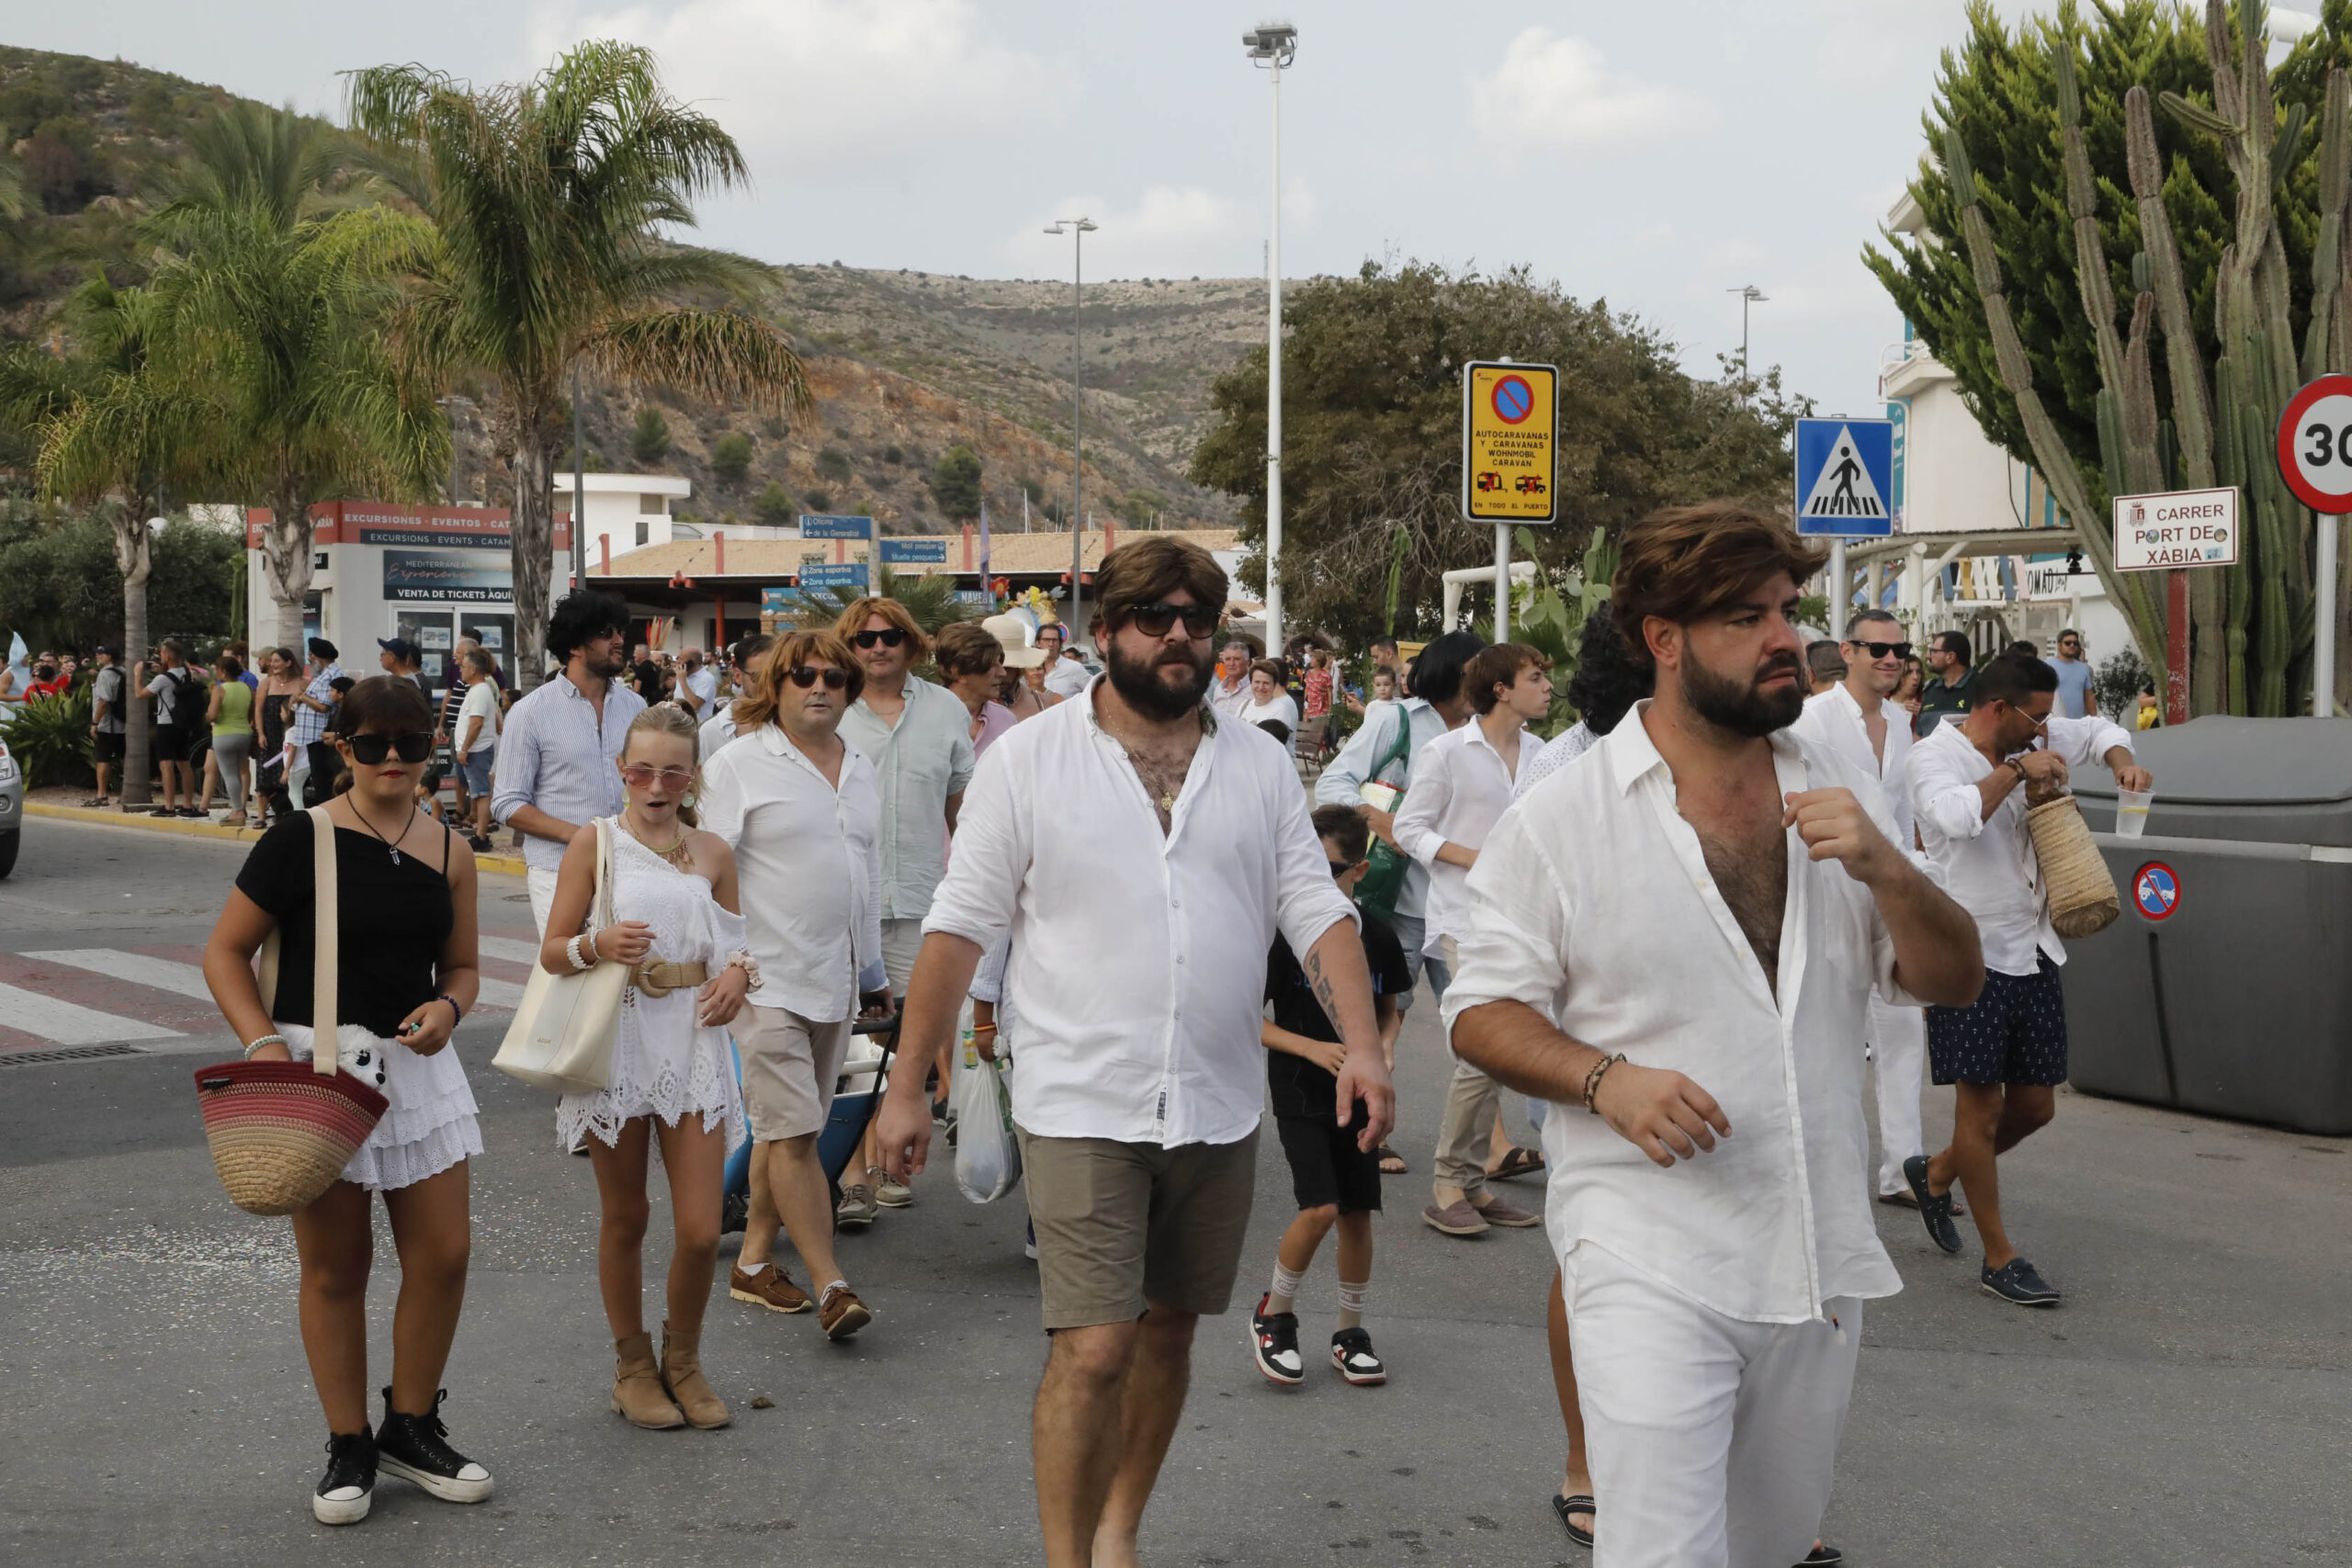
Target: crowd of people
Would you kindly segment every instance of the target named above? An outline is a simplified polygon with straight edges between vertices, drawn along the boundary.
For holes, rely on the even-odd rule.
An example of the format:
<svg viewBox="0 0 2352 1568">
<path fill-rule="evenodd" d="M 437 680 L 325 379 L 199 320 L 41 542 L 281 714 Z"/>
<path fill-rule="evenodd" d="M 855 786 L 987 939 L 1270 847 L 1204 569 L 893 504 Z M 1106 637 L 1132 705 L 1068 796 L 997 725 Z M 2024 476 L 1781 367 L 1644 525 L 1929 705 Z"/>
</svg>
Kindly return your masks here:
<svg viewBox="0 0 2352 1568">
<path fill-rule="evenodd" d="M 331 1436 L 317 1517 L 363 1518 L 380 1471 L 459 1503 L 490 1495 L 490 1472 L 451 1443 L 439 1384 L 462 1297 L 474 1103 L 447 1041 L 479 987 L 472 839 L 419 807 L 418 784 L 438 741 L 492 750 L 467 798 L 522 839 L 541 967 L 559 976 L 624 965 L 628 987 L 607 1086 L 556 1106 L 558 1145 L 588 1156 L 599 1197 L 598 1284 L 616 1353 L 611 1408 L 638 1427 L 725 1427 L 730 1412 L 701 1354 L 729 1153 L 748 1144 L 748 1225 L 725 1274 L 729 1297 L 850 1337 L 880 1321 L 832 1244 L 915 1200 L 961 1043 L 1004 1061 L 1048 1349 L 1032 1427 L 1038 1510 L 1048 1563 L 1125 1565 L 1182 1411 L 1198 1321 L 1227 1311 L 1243 1271 L 1260 1130 L 1271 1110 L 1296 1208 L 1249 1294 L 1250 1364 L 1274 1386 L 1306 1382 L 1300 1310 L 1317 1255 L 1335 1236 L 1329 1364 L 1351 1386 L 1387 1380 L 1367 1318 L 1383 1177 L 1407 1174 L 1391 1076 L 1403 1021 L 1426 981 L 1450 1055 L 1447 1090 L 1428 1117 L 1428 1226 L 1450 1239 L 1542 1226 L 1553 1253 L 1547 1343 L 1565 1428 L 1559 1523 L 1604 1566 L 1837 1562 L 1819 1536 L 1867 1302 L 1901 1288 L 1870 1216 L 1871 1198 L 1915 1208 L 1938 1247 L 1962 1251 L 1955 1215 L 1974 1220 L 1985 1292 L 2026 1307 L 2060 1299 L 2001 1225 L 1996 1157 L 2049 1122 L 2066 1059 L 2058 964 L 2024 807 L 2093 761 L 2144 789 L 2127 729 L 2055 710 L 2082 682 L 2026 652 L 1972 661 L 1941 637 L 1916 714 L 1902 694 L 1918 672 L 1898 622 L 1868 609 L 1809 651 L 1794 616 L 1820 554 L 1771 517 L 1714 502 L 1657 513 L 1627 532 L 1609 610 L 1588 619 L 1566 694 L 1577 722 L 1545 740 L 1555 671 L 1540 649 L 1448 632 L 1405 660 L 1382 638 L 1360 690 L 1313 641 L 1270 660 L 1229 626 L 1223 570 L 1188 541 L 1148 534 L 1107 556 L 1093 586 L 1092 668 L 1058 626 L 1009 615 L 927 633 L 895 599 L 860 599 L 835 622 L 736 645 L 730 694 L 692 649 L 671 672 L 628 648 L 625 605 L 582 592 L 554 608 L 548 680 L 502 712 L 489 660 L 465 652 L 469 686 L 435 705 L 402 666 L 347 685 L 319 643 L 284 708 L 294 750 L 325 746 L 346 972 L 338 1051 L 377 1075 L 392 1107 L 328 1196 L 297 1216 L 303 1338 Z M 260 996 L 250 960 L 274 928 L 297 976 L 313 904 L 309 823 L 289 812 L 255 844 L 207 950 L 206 975 L 251 1058 L 319 1050 L 301 984 Z M 401 1260 L 390 1381 L 369 1423 L 363 1310 L 369 1203 L 382 1193 Z M 892 1030 L 891 1067 L 863 1139 L 835 1170 L 819 1151 L 858 1030 Z M 642 1306 L 649 1166 L 657 1150 L 669 1177 L 673 1245 L 658 1347 Z M 1955 1092 L 1951 1145 L 1921 1146 L 1926 1077 Z M 1531 1174 L 1546 1181 L 1540 1213 L 1498 1189 Z M 1862 1109 L 1867 1075 L 1880 1107 L 1876 1161 Z"/>
</svg>

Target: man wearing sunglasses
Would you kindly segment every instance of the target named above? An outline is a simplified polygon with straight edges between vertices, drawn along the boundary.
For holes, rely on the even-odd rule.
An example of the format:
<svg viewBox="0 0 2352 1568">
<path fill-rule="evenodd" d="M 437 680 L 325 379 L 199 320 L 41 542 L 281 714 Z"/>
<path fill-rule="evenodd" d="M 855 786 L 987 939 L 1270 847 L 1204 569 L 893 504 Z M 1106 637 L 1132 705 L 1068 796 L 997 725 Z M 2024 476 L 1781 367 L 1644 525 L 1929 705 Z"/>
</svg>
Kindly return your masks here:
<svg viewBox="0 0 2352 1568">
<path fill-rule="evenodd" d="M 2058 674 L 2060 682 L 2054 711 L 2063 716 L 2077 718 L 2087 716 L 2094 711 L 2092 668 L 2086 658 L 2082 635 L 2075 628 L 2066 628 L 2058 635 L 2055 657 L 2050 661 Z"/>
<path fill-rule="evenodd" d="M 922 938 L 922 925 L 945 868 L 945 850 L 976 761 L 968 711 L 943 686 L 910 677 L 912 665 L 930 654 L 930 644 L 906 605 L 892 597 L 867 597 L 854 602 L 839 616 L 834 632 L 853 648 L 864 673 L 864 690 L 847 707 L 840 725 L 842 739 L 871 761 L 880 792 L 882 877 L 881 939 L 884 963 L 893 997 L 903 999 Z M 883 1207 L 903 1207 L 911 1201 L 911 1192 L 879 1168 L 879 1153 L 870 1133 L 855 1167 L 844 1174 L 837 1221 L 846 1228 L 865 1228 Z M 899 1072 L 922 1080 L 933 1065 L 930 1058 L 902 1055 Z M 940 1097 L 945 1098 L 950 1063 L 944 1054 L 937 1061 Z"/>
<path fill-rule="evenodd" d="M 910 989 L 904 1033 L 916 1061 L 946 1045 L 981 955 L 1010 932 L 1005 1002 L 1021 1022 L 1010 1091 L 1036 1238 L 1045 1326 L 1054 1339 L 1034 1412 L 1035 1467 L 1046 1562 L 1054 1568 L 1135 1562 L 1136 1529 L 1182 1411 L 1197 1317 L 1228 1310 L 1252 1195 L 1265 1073 L 1260 1027 L 1268 953 L 1277 934 L 1286 940 L 1344 1043 L 1333 1102 L 1340 1127 L 1363 1105 L 1360 1149 L 1376 1148 L 1394 1113 L 1366 962 L 1349 900 L 1334 882 L 1285 749 L 1252 727 L 1221 719 L 1203 703 L 1227 578 L 1208 552 L 1171 535 L 1148 534 L 1110 553 L 1096 578 L 1094 637 L 1107 669 L 1083 694 L 998 738 L 977 773 Z M 923 1167 L 933 1126 L 917 1076 L 894 1077 L 881 1113 L 880 1140 L 890 1169 L 901 1178 Z"/>
<path fill-rule="evenodd" d="M 1930 678 L 1925 682 L 1914 727 L 1915 737 L 1925 739 L 1939 726 L 1965 716 L 1976 700 L 1976 682 L 1973 664 L 1973 647 L 1968 637 L 1959 631 L 1944 631 L 1933 637 L 1926 659 Z"/>
<path fill-rule="evenodd" d="M 1964 1190 L 1984 1251 L 1982 1290 L 2014 1305 L 2055 1306 L 2061 1296 L 2011 1245 L 2002 1223 L 1996 1160 L 2054 1116 L 2054 1087 L 2066 1078 L 2067 1042 L 2059 970 L 2066 953 L 2050 919 L 2046 889 L 2026 820 L 2029 784 L 2064 785 L 2070 768 L 2103 761 L 2122 789 L 2146 791 L 2152 776 L 2134 758 L 2130 733 L 2099 716 L 2074 719 L 2052 715 L 2057 672 L 2036 657 L 2006 654 L 1988 662 L 1974 681 L 1974 704 L 1964 720 L 1938 728 L 1909 758 L 1909 786 L 1919 835 L 1939 883 L 1976 920 L 1985 969 L 1983 989 L 1973 1006 L 1926 1010 L 1928 1047 L 1935 1084 L 1956 1086 L 1952 1143 L 1932 1156 L 1913 1156 L 1904 1168 L 1931 1238 L 1948 1254 L 1962 1249 L 1951 1216 L 1951 1192 L 1955 1182 Z"/>
<path fill-rule="evenodd" d="M 535 923 L 543 934 L 565 846 L 594 818 L 617 814 L 627 799 L 616 767 L 630 724 L 648 705 L 617 678 L 625 671 L 627 605 L 616 596 L 582 591 L 565 595 L 552 608 L 546 653 L 562 663 L 561 671 L 514 704 L 505 721 L 495 769 L 492 816 L 523 834 L 527 887 Z"/>
<path fill-rule="evenodd" d="M 1911 649 L 1895 616 L 1881 608 L 1855 615 L 1838 649 L 1843 653 L 1843 681 L 1809 699 L 1792 729 L 1799 737 L 1838 752 L 1880 784 L 1897 828 L 1896 843 L 1907 852 L 1916 850 L 1917 840 L 1908 784 L 1908 764 L 1915 738 L 1904 712 L 1888 702 L 1906 670 Z M 1880 1201 L 1913 1207 L 1917 1201 L 1903 1172 L 1906 1160 L 1922 1153 L 1921 1104 L 1926 1075 L 1926 1036 L 1923 1014 L 1917 1005 L 1896 1006 L 1874 990 L 1869 1006 L 1867 1035 L 1874 1071 L 1881 1146 L 1875 1183 Z"/>
</svg>

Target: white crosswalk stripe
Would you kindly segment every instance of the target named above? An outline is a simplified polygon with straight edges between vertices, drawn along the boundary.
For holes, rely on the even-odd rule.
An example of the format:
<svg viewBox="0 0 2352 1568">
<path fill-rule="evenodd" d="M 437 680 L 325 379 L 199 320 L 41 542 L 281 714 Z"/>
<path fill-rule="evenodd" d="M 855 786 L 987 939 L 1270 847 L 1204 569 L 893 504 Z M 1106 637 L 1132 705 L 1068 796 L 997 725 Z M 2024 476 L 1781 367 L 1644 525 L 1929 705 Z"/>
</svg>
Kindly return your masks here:
<svg viewBox="0 0 2352 1568">
<path fill-rule="evenodd" d="M 22 956 L 75 967 L 111 978 L 206 1001 L 213 999 L 199 966 L 115 949 L 74 949 L 29 952 Z"/>
<path fill-rule="evenodd" d="M 11 1029 L 47 1039 L 63 1046 L 129 1041 L 181 1038 L 180 1031 L 73 1004 L 36 992 L 0 983 L 0 1018 Z"/>
<path fill-rule="evenodd" d="M 537 964 L 539 959 L 539 945 L 535 942 L 485 936 L 478 938 L 479 952 L 483 956 L 527 965 Z"/>
</svg>

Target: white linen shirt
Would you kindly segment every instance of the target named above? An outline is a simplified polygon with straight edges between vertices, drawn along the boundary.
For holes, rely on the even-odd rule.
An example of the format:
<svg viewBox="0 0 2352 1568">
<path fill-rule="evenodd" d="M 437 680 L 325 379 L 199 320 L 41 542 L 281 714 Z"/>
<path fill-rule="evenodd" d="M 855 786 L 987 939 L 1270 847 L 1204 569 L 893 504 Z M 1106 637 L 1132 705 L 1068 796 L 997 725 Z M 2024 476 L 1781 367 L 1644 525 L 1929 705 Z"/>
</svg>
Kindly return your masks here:
<svg viewBox="0 0 2352 1568">
<path fill-rule="evenodd" d="M 1914 813 L 1907 787 L 1907 759 L 1915 739 L 1911 726 L 1912 716 L 1891 702 L 1882 703 L 1882 716 L 1885 728 L 1883 757 L 1872 750 L 1860 704 L 1842 681 L 1828 690 L 1807 699 L 1803 713 L 1792 727 L 1803 737 L 1838 752 L 1879 782 L 1900 831 L 1894 840 L 1907 854 L 1915 851 Z"/>
<path fill-rule="evenodd" d="M 1507 998 L 1532 1006 L 1572 1038 L 1644 1066 L 1680 1070 L 1717 1100 L 1734 1132 L 1713 1150 L 1664 1169 L 1581 1106 L 1558 1105 L 1544 1124 L 1549 1235 L 1561 1258 L 1589 1243 L 1704 1307 L 1747 1322 L 1792 1323 L 1818 1319 L 1828 1298 L 1889 1296 L 1901 1289 L 1870 1213 L 1870 1143 L 1862 1110 L 1865 1021 L 1871 987 L 1917 1006 L 1894 982 L 1894 947 L 1871 893 L 1835 862 L 1814 862 L 1793 829 L 1786 832 L 1788 873 L 1776 993 L 1708 869 L 1696 830 L 1679 814 L 1674 780 L 1642 722 L 1646 700 L 1590 750 L 1553 775 L 1504 814 L 1467 881 L 1472 910 L 1442 1010 L 1448 1031 L 1467 1009 Z M 1781 792 L 1845 785 L 1891 838 L 1894 821 L 1874 783 L 1838 756 L 1783 729 L 1769 739 Z"/>
<path fill-rule="evenodd" d="M 2046 952 L 2056 964 L 2065 964 L 2066 953 L 2050 920 L 2040 867 L 2026 821 L 2026 790 L 2014 787 L 1987 818 L 1977 784 L 1995 768 L 1956 723 L 1939 726 L 1910 753 L 1909 786 L 1922 845 L 1935 878 L 1976 920 L 1986 969 L 2008 976 L 2031 976 L 2038 968 L 2037 952 Z M 2116 745 L 2131 750 L 2131 734 L 2102 717 L 2069 718 L 2053 716 L 2046 723 L 2047 746 L 2072 768 L 2092 766 Z"/>
<path fill-rule="evenodd" d="M 762 982 L 746 998 L 758 1006 L 787 1009 L 819 1023 L 844 1020 L 857 1011 L 858 990 L 878 990 L 884 983 L 880 955 L 880 805 L 872 765 L 854 746 L 845 747 L 837 790 L 776 725 L 768 724 L 740 738 L 705 763 L 698 807 L 703 827 L 727 841 L 737 858 L 740 896 Z"/>
<path fill-rule="evenodd" d="M 937 684 L 910 677 L 903 687 L 904 705 L 895 724 L 886 723 L 861 697 L 846 709 L 839 730 L 843 740 L 867 756 L 881 792 L 882 919 L 917 919 L 926 913 L 945 868 L 948 836 L 945 809 L 946 798 L 967 789 L 977 760 L 970 734 L 971 716 L 959 698 Z"/>
<path fill-rule="evenodd" d="M 581 824 L 619 813 L 626 806 L 626 793 L 615 764 L 624 749 L 628 728 L 647 705 L 635 691 L 616 680 L 606 683 L 601 708 L 560 671 L 517 701 L 506 716 L 493 777 L 492 815 L 503 823 L 523 806 L 531 806 L 561 821 Z M 523 857 L 529 870 L 559 870 L 567 843 L 527 833 L 523 838 Z"/>
<path fill-rule="evenodd" d="M 1425 951 L 1438 951 L 1441 937 L 1461 939 L 1466 932 L 1468 869 L 1436 858 L 1439 849 L 1448 840 L 1481 852 L 1493 828 L 1513 799 L 1513 774 L 1476 718 L 1434 739 L 1414 758 L 1410 785 L 1398 807 L 1393 828 L 1396 846 L 1428 873 L 1430 881 L 1425 909 Z M 1536 754 L 1535 739 L 1521 732 L 1520 760 L 1522 766 Z"/>
<path fill-rule="evenodd" d="M 1166 831 L 1124 747 L 1099 726 L 1093 689 L 1000 736 L 983 760 L 961 809 L 953 858 L 924 925 L 990 949 L 1009 929 L 1012 938 L 1002 998 L 1021 1024 L 1011 1091 L 1013 1121 L 1035 1136 L 1102 1138 L 1166 1146 L 1234 1143 L 1257 1127 L 1265 1098 L 1265 1055 L 1260 1041 L 1266 956 L 1276 933 L 1300 953 L 1354 910 L 1331 876 L 1294 767 L 1284 750 L 1262 731 L 1209 716 Z"/>
</svg>

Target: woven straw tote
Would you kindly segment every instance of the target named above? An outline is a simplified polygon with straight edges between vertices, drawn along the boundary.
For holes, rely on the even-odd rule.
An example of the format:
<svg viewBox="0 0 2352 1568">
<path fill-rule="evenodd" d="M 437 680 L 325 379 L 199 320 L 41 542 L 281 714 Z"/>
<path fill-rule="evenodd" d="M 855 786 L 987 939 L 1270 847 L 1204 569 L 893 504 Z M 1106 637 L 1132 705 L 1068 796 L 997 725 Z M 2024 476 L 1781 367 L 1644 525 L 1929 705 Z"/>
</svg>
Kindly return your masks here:
<svg viewBox="0 0 2352 1568">
<path fill-rule="evenodd" d="M 195 1075 L 201 1114 L 217 1174 L 232 1201 L 242 1209 L 264 1217 L 289 1214 L 318 1200 L 335 1180 L 385 1111 L 388 1102 L 380 1092 L 341 1069 L 337 1059 L 339 915 L 334 824 L 323 806 L 309 811 L 314 835 L 314 1044 L 312 1063 L 232 1061 L 200 1069 Z M 262 956 L 264 1004 L 274 1003 L 280 935 L 273 931 Z"/>
<path fill-rule="evenodd" d="M 2074 939 L 2089 936 L 2106 929 L 2120 917 L 2120 893 L 2071 793 L 2029 807 L 2027 821 L 2041 871 L 2052 927 L 2061 937 Z"/>
</svg>

